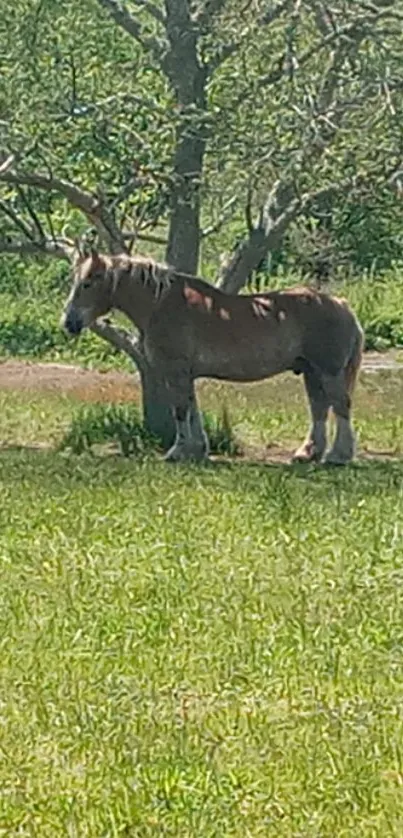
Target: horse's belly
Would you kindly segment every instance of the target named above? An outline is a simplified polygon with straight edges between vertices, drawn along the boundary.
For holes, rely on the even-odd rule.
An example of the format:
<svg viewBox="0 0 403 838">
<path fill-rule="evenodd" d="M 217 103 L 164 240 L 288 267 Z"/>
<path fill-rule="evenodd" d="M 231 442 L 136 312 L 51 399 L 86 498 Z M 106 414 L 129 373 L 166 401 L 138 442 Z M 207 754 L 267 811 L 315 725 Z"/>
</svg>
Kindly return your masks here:
<svg viewBox="0 0 403 838">
<path fill-rule="evenodd" d="M 217 353 L 202 352 L 194 365 L 194 371 L 195 377 L 206 377 L 236 381 L 252 382 L 271 377 L 285 371 L 291 365 L 295 355 L 294 351 L 289 353 L 279 348 L 270 352 L 248 351 L 250 352 L 235 351 L 230 353 L 222 352 Z"/>
</svg>

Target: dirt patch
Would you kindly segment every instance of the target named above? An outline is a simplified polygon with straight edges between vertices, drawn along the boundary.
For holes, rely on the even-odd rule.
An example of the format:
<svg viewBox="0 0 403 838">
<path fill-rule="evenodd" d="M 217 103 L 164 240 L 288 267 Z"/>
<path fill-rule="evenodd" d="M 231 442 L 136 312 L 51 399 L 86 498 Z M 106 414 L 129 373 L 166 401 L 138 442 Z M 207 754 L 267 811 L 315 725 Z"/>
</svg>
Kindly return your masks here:
<svg viewBox="0 0 403 838">
<path fill-rule="evenodd" d="M 29 390 L 50 392 L 63 395 L 71 395 L 83 401 L 112 402 L 125 402 L 138 401 L 140 397 L 139 375 L 112 371 L 103 372 L 66 364 L 25 362 L 20 360 L 7 360 L 0 363 L 0 389 Z M 366 353 L 362 368 L 364 372 L 403 372 L 403 350 L 387 353 Z"/>
<path fill-rule="evenodd" d="M 130 402 L 138 400 L 140 396 L 140 390 L 137 376 L 118 372 L 104 372 L 86 369 L 77 366 L 52 363 L 34 363 L 10 360 L 0 363 L 0 389 L 26 390 L 50 392 L 56 394 L 73 396 L 83 401 L 98 402 Z"/>
</svg>

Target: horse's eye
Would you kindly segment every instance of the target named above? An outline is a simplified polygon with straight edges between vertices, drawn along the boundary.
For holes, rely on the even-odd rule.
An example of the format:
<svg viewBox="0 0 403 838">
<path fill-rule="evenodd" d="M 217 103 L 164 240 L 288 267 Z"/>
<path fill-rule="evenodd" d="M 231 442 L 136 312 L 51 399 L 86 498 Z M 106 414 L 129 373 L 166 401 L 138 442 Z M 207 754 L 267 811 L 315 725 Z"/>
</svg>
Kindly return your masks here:
<svg viewBox="0 0 403 838">
<path fill-rule="evenodd" d="M 91 281 L 85 281 L 82 283 L 82 287 L 85 289 L 89 289 L 91 285 Z"/>
</svg>

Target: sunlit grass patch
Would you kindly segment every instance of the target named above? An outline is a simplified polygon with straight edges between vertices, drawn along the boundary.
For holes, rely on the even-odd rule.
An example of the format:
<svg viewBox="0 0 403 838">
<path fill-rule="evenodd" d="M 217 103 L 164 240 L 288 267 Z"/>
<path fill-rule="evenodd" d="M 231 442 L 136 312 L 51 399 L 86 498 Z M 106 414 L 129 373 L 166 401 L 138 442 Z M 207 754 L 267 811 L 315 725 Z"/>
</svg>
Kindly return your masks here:
<svg viewBox="0 0 403 838">
<path fill-rule="evenodd" d="M 360 461 L 344 470 L 270 465 L 229 458 L 204 469 L 194 465 L 168 466 L 158 458 L 110 456 L 56 450 L 82 408 L 74 399 L 8 392 L 1 395 L 0 436 L 7 444 L 0 452 L 0 727 L 0 834 L 57 838 L 61 835 L 195 836 L 361 836 L 402 835 L 403 635 L 403 460 Z M 253 433 L 284 442 L 305 431 L 306 412 L 298 382 L 287 380 L 242 395 L 235 389 L 224 390 L 235 436 L 248 443 Z M 371 378 L 360 385 L 355 418 L 366 445 L 390 445 L 399 433 L 399 387 L 389 380 L 383 388 Z M 202 404 L 213 413 L 225 402 L 222 389 L 202 385 Z M 13 448 L 26 432 L 28 447 Z M 35 450 L 30 445 L 48 440 L 48 447 Z M 113 417 L 129 416 L 117 406 Z"/>
</svg>

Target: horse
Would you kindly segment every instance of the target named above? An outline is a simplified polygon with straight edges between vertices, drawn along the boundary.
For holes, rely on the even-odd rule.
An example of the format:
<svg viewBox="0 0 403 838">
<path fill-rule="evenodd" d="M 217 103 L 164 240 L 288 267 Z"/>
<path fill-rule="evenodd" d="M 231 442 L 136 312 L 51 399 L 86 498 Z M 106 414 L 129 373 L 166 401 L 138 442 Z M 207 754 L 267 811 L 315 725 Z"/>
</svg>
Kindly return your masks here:
<svg viewBox="0 0 403 838">
<path fill-rule="evenodd" d="M 246 295 L 229 295 L 200 278 L 179 272 L 172 267 L 142 256 L 108 255 L 92 250 L 89 255 L 77 255 L 73 265 L 73 285 L 62 314 L 61 325 L 73 337 L 115 308 L 123 312 L 143 334 L 146 359 L 156 368 L 166 383 L 176 428 L 176 438 L 165 459 L 172 461 L 208 458 L 208 441 L 202 426 L 198 428 L 190 420 L 195 380 L 200 377 L 246 382 L 259 381 L 290 370 L 303 377 L 311 415 L 310 427 L 307 436 L 292 458 L 294 462 L 322 462 L 343 465 L 354 459 L 355 439 L 351 421 L 352 397 L 362 358 L 364 335 L 358 320 L 345 300 L 307 287 L 297 287 Z M 327 423 L 330 407 L 336 416 L 336 433 L 332 448 L 327 452 Z"/>
</svg>

